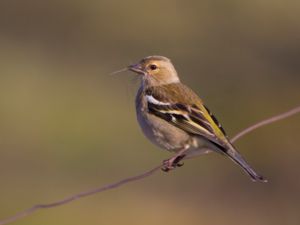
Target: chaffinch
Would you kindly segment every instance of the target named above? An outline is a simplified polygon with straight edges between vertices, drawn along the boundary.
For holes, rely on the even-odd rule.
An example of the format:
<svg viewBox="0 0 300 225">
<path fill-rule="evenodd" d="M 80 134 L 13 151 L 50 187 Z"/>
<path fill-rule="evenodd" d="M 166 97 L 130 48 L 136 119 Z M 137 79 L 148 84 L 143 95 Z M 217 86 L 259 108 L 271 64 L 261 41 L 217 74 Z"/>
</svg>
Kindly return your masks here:
<svg viewBox="0 0 300 225">
<path fill-rule="evenodd" d="M 181 83 L 174 66 L 168 58 L 161 56 L 150 56 L 143 59 L 138 63 L 130 66 L 126 69 L 141 75 L 141 85 L 137 93 L 136 100 L 136 109 L 137 119 L 142 130 L 146 137 L 157 146 L 175 153 L 173 157 L 164 161 L 162 170 L 168 171 L 182 165 L 181 161 L 186 158 L 201 154 L 212 152 L 217 152 L 229 157 L 233 161 L 243 168 L 244 171 L 251 177 L 253 181 L 258 181 L 267 182 L 265 178 L 254 171 L 232 144 L 229 140 L 224 130 L 216 118 L 203 103 L 201 99 L 188 87 Z"/>
</svg>

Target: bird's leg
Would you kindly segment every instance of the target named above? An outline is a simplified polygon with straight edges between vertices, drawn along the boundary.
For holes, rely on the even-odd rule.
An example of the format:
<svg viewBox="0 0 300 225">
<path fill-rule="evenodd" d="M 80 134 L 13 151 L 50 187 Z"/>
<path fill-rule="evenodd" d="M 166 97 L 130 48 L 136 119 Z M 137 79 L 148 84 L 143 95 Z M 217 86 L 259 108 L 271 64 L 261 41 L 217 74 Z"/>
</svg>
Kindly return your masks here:
<svg viewBox="0 0 300 225">
<path fill-rule="evenodd" d="M 165 172 L 167 172 L 171 170 L 177 168 L 175 167 L 180 167 L 184 165 L 182 164 L 184 163 L 180 162 L 185 156 L 183 153 L 183 152 L 180 151 L 180 155 L 178 152 L 176 155 L 169 159 L 163 161 L 163 165 L 162 170 Z"/>
<path fill-rule="evenodd" d="M 188 150 L 190 146 L 189 145 L 185 145 L 184 148 L 179 151 L 171 158 L 163 161 L 163 165 L 162 170 L 165 172 L 167 172 L 171 170 L 177 168 L 175 167 L 180 167 L 184 165 L 182 164 L 184 163 L 180 162 L 185 156 L 184 152 L 185 153 Z"/>
</svg>

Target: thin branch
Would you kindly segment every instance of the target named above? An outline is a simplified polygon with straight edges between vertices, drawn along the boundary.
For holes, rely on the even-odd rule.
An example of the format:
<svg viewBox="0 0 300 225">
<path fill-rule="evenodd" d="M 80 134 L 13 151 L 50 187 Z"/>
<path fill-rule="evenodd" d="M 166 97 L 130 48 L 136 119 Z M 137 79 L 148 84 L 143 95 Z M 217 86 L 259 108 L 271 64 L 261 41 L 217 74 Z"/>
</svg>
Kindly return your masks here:
<svg viewBox="0 0 300 225">
<path fill-rule="evenodd" d="M 159 171 L 162 166 L 163 165 L 159 165 L 141 174 L 126 178 L 114 183 L 106 185 L 90 190 L 73 195 L 58 201 L 46 204 L 39 204 L 35 205 L 30 208 L 24 210 L 4 220 L 0 221 L 0 225 L 3 225 L 11 223 L 22 218 L 30 215 L 37 211 L 37 210 L 51 208 L 61 206 L 79 199 L 112 189 L 119 187 L 128 183 L 143 179 L 150 176 L 156 172 Z M 237 141 L 239 139 L 243 136 L 261 127 L 280 120 L 284 119 L 300 112 L 300 106 L 297 107 L 286 112 L 272 117 L 259 122 L 251 126 L 240 132 L 230 140 L 233 142 Z"/>
<path fill-rule="evenodd" d="M 73 195 L 70 196 L 58 201 L 46 204 L 39 204 L 32 206 L 32 207 L 18 213 L 13 216 L 8 218 L 1 221 L 0 220 L 0 225 L 4 225 L 10 223 L 27 216 L 31 214 L 40 209 L 51 208 L 63 205 L 68 203 L 79 199 L 85 197 L 108 190 L 116 188 L 128 183 L 135 181 L 140 180 L 149 176 L 153 174 L 160 169 L 162 165 L 160 165 L 152 169 L 141 174 L 140 174 L 120 180 L 120 181 L 106 185 L 93 189 Z"/>
<path fill-rule="evenodd" d="M 231 142 L 234 142 L 239 139 L 243 136 L 263 126 L 273 123 L 277 121 L 282 120 L 296 114 L 300 112 L 300 106 L 297 107 L 292 109 L 286 112 L 272 117 L 261 121 L 247 128 L 240 132 L 231 139 Z"/>
</svg>

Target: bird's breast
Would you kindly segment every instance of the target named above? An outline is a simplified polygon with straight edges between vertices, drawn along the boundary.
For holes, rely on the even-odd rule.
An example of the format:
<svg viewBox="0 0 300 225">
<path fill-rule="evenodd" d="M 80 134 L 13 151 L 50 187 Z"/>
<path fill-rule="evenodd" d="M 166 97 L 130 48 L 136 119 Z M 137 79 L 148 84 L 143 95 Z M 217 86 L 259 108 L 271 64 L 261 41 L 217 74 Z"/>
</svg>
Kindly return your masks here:
<svg viewBox="0 0 300 225">
<path fill-rule="evenodd" d="M 136 98 L 136 113 L 138 122 L 144 134 L 151 142 L 160 147 L 166 149 L 170 151 L 177 151 L 183 148 L 190 140 L 190 136 L 184 131 L 178 128 L 166 121 L 148 112 L 147 101 L 145 97 L 139 91 Z"/>
</svg>

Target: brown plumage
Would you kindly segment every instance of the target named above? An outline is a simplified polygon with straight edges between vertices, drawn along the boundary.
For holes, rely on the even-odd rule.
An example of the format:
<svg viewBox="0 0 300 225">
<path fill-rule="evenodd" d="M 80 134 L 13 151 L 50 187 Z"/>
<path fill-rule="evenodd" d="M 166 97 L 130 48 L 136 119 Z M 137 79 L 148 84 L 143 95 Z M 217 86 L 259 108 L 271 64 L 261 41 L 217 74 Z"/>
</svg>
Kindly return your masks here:
<svg viewBox="0 0 300 225">
<path fill-rule="evenodd" d="M 246 162 L 240 154 L 230 142 L 226 136 L 225 131 L 217 120 L 204 105 L 201 99 L 189 88 L 181 83 L 176 71 L 170 60 L 168 58 L 160 56 L 151 56 L 143 59 L 137 64 L 128 67 L 131 70 L 142 75 L 142 83 L 136 98 L 136 111 L 138 121 L 145 135 L 155 144 L 163 148 L 176 153 L 176 155 L 165 162 L 165 170 L 167 171 L 178 166 L 179 161 L 184 158 L 213 151 L 218 152 L 227 156 L 243 168 L 245 172 L 250 175 L 253 180 L 266 181 L 263 177 L 256 173 Z"/>
</svg>

